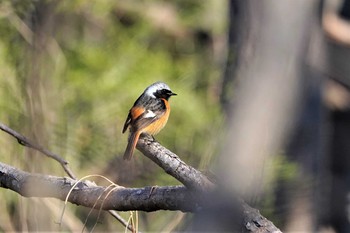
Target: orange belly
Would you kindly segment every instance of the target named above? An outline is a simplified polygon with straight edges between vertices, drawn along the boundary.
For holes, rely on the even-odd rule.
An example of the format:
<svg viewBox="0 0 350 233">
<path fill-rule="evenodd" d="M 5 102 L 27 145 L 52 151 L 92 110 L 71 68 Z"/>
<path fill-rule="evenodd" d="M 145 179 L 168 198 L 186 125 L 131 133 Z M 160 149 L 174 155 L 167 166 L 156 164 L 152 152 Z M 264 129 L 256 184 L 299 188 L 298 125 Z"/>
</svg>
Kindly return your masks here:
<svg viewBox="0 0 350 233">
<path fill-rule="evenodd" d="M 170 107 L 168 101 L 165 100 L 166 109 L 167 109 L 163 116 L 143 129 L 142 128 L 142 132 L 149 133 L 147 134 L 153 135 L 157 134 L 166 124 L 167 123 L 170 112 Z"/>
</svg>

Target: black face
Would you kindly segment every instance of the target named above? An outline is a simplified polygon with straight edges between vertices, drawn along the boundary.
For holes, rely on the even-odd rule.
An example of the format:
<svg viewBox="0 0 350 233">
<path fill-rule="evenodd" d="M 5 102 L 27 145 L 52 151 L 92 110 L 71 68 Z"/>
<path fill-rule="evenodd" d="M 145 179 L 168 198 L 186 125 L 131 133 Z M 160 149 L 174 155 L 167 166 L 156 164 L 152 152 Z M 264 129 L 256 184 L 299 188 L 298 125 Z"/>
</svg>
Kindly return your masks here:
<svg viewBox="0 0 350 233">
<path fill-rule="evenodd" d="M 167 89 L 161 89 L 163 90 L 159 90 L 154 93 L 154 95 L 158 98 L 163 98 L 167 100 L 172 96 L 174 95 L 178 95 L 176 94 L 171 91 Z"/>
</svg>

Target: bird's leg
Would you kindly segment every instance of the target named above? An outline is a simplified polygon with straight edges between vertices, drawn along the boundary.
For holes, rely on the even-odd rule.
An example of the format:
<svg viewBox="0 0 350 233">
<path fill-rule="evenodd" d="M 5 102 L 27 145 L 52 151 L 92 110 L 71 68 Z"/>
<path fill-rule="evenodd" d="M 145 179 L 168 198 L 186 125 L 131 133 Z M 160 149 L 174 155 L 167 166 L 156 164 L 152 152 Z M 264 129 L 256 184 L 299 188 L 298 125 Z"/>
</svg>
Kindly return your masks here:
<svg viewBox="0 0 350 233">
<path fill-rule="evenodd" d="M 149 141 L 151 137 L 152 139 L 152 141 L 156 141 L 156 140 L 153 135 L 151 135 L 147 133 L 141 133 L 140 137 L 147 138 L 148 138 Z"/>
</svg>

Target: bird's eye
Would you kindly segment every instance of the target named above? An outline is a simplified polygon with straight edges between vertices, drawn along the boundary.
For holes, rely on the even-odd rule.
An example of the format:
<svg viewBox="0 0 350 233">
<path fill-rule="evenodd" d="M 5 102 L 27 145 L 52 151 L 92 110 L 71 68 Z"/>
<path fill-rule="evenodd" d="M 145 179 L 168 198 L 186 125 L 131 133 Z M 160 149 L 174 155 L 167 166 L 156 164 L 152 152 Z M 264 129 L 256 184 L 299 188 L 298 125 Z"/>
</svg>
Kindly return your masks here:
<svg viewBox="0 0 350 233">
<path fill-rule="evenodd" d="M 167 95 L 171 95 L 173 93 L 169 90 L 165 89 L 164 88 L 163 93 Z"/>
<path fill-rule="evenodd" d="M 166 89 L 161 89 L 163 90 L 159 90 L 154 93 L 155 96 L 161 98 L 169 98 L 167 97 L 171 96 L 172 92 L 170 90 Z"/>
</svg>

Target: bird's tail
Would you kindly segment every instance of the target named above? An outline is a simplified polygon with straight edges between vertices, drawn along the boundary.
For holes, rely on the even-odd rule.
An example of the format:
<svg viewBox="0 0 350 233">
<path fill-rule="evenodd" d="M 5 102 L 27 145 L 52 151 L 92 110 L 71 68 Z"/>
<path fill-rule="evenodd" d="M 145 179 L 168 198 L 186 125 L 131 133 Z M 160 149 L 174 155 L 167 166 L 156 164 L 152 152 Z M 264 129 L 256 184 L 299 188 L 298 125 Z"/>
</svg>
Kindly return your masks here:
<svg viewBox="0 0 350 233">
<path fill-rule="evenodd" d="M 140 135 L 140 132 L 136 132 L 134 133 L 132 132 L 128 140 L 128 144 L 124 153 L 123 159 L 125 160 L 129 160 L 131 159 L 135 149 L 137 143 Z"/>
</svg>

